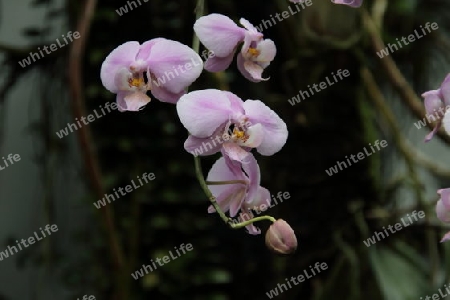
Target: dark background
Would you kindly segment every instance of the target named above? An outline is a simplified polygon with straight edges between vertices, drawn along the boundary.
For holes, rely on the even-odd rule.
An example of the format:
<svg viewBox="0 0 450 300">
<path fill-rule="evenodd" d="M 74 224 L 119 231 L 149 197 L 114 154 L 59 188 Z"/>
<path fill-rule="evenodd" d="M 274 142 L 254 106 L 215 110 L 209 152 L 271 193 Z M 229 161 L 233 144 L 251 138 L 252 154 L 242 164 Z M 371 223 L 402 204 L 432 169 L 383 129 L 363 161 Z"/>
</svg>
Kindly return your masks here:
<svg viewBox="0 0 450 300">
<path fill-rule="evenodd" d="M 80 111 L 74 103 L 83 103 L 84 116 L 116 97 L 100 85 L 100 67 L 105 57 L 117 46 L 127 41 L 143 42 L 161 36 L 192 46 L 195 1 L 149 0 L 121 17 L 115 12 L 127 1 L 99 1 L 96 6 L 81 59 L 73 59 L 68 45 L 23 69 L 18 62 L 40 46 L 51 43 L 69 31 L 78 30 L 89 1 L 1 1 L 2 75 L 0 90 L 0 156 L 19 152 L 23 161 L 0 172 L 1 251 L 47 224 L 58 224 L 58 233 L 0 262 L 0 293 L 7 299 L 75 299 L 86 294 L 101 299 L 267 299 L 266 293 L 292 276 L 297 276 L 317 262 L 327 262 L 327 270 L 281 294 L 275 299 L 419 299 L 435 293 L 448 282 L 448 245 L 438 243 L 446 228 L 435 218 L 436 189 L 449 187 L 448 143 L 437 137 L 425 146 L 422 141 L 429 129 L 418 130 L 413 125 L 424 111 L 414 113 L 412 102 L 421 106 L 421 92 L 438 88 L 448 71 L 450 43 L 448 39 L 450 4 L 443 0 L 411 0 L 367 1 L 358 9 L 333 4 L 328 0 L 313 0 L 313 5 L 264 31 L 265 38 L 275 40 L 278 54 L 263 74 L 271 78 L 268 82 L 252 83 L 241 77 L 234 62 L 226 72 L 217 74 L 204 72 L 189 90 L 212 88 L 229 90 L 243 99 L 261 99 L 287 123 L 289 136 L 285 147 L 272 157 L 256 156 L 261 169 L 262 183 L 271 193 L 288 192 L 292 196 L 266 213 L 286 220 L 296 232 L 299 247 L 294 255 L 283 257 L 275 255 L 264 246 L 264 234 L 270 223 L 257 223 L 264 233 L 256 236 L 228 228 L 217 215 L 207 213 L 208 201 L 195 178 L 193 157 L 182 148 L 188 134 L 179 121 L 174 106 L 154 99 L 141 112 L 113 112 L 87 126 L 88 140 L 81 130 L 60 140 L 55 133 L 73 121 Z M 286 0 L 258 1 L 207 0 L 206 13 L 221 13 L 237 21 L 242 17 L 257 25 L 293 5 Z M 156 179 L 108 206 L 113 215 L 112 223 L 123 261 L 118 263 L 110 236 L 112 231 L 105 226 L 105 208 L 98 210 L 92 204 L 102 194 L 124 186 L 145 172 L 155 174 Z M 367 15 L 381 26 L 380 35 L 386 44 L 409 34 L 427 22 L 437 22 L 440 29 L 380 60 L 373 45 L 374 35 L 366 25 Z M 362 242 L 384 226 L 393 225 L 414 210 L 424 210 L 427 218 L 367 248 Z M 156 257 L 162 257 L 182 243 L 192 243 L 194 250 L 136 281 L 129 275 Z M 324 172 L 348 155 L 357 153 L 378 139 L 387 141 L 388 147 L 330 177 Z M 349 69 L 349 77 L 293 106 L 288 101 L 309 85 L 320 82 L 339 69 Z M 406 84 L 400 84 L 385 61 L 390 60 L 406 79 Z M 218 156 L 201 159 L 205 175 Z M 408 88 L 415 92 L 415 99 L 404 95 Z M 83 68 L 80 74 L 75 71 L 77 62 Z"/>
</svg>

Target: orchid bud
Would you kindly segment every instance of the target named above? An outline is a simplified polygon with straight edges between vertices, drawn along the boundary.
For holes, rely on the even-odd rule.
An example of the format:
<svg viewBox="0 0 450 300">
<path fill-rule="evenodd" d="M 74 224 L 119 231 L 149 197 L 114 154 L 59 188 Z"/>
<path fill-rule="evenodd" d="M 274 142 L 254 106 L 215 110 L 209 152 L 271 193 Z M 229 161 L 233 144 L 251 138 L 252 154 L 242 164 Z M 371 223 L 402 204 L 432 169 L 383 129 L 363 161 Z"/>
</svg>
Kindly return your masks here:
<svg viewBox="0 0 450 300">
<path fill-rule="evenodd" d="M 266 239 L 265 237 L 267 247 L 271 250 L 277 253 L 282 254 L 290 254 L 296 251 L 297 245 L 297 240 L 295 234 L 293 230 L 287 222 L 282 219 L 278 219 L 277 221 L 272 224 L 269 228 L 266 233 Z"/>
</svg>

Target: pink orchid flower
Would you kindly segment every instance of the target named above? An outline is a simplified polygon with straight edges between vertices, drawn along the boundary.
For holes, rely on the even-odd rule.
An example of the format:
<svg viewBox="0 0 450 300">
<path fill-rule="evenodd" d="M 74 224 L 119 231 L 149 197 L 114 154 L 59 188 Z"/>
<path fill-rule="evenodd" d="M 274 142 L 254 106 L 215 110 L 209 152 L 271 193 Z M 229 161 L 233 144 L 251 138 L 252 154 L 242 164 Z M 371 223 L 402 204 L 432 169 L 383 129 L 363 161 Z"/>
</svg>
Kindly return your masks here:
<svg viewBox="0 0 450 300">
<path fill-rule="evenodd" d="M 448 189 L 441 189 L 436 192 L 441 196 L 441 197 L 437 203 L 436 206 L 436 212 L 438 219 L 445 223 L 450 223 L 450 188 L 446 188 Z M 448 234 L 445 234 L 441 241 L 442 242 L 444 242 L 450 240 L 450 232 L 446 233 Z"/>
<path fill-rule="evenodd" d="M 363 0 L 331 0 L 332 2 L 336 4 L 340 4 L 347 5 L 353 7 L 360 7 L 362 4 Z"/>
<path fill-rule="evenodd" d="M 222 71 L 228 68 L 233 59 L 239 43 L 243 42 L 241 50 L 237 57 L 237 63 L 239 71 L 249 80 L 253 82 L 260 82 L 269 78 L 262 78 L 262 73 L 274 58 L 276 54 L 276 48 L 274 42 L 269 39 L 263 39 L 263 34 L 259 32 L 252 24 L 241 17 L 240 22 L 245 28 L 237 26 L 229 17 L 219 14 L 210 14 L 199 18 L 194 25 L 194 30 L 200 41 L 215 55 L 209 57 L 205 63 L 205 68 L 207 71 L 214 72 Z"/>
<path fill-rule="evenodd" d="M 430 141 L 441 126 L 444 122 L 444 129 L 448 132 L 450 132 L 450 123 L 449 116 L 446 109 L 450 104 L 450 74 L 448 74 L 438 90 L 434 90 L 428 91 L 422 94 L 422 96 L 424 99 L 424 103 L 426 114 L 434 119 L 438 119 L 436 124 L 434 128 L 425 138 L 425 142 Z M 437 114 L 438 111 L 441 114 Z"/>
<path fill-rule="evenodd" d="M 360 7 L 362 4 L 363 0 L 330 0 L 335 4 L 340 4 L 347 5 L 353 7 Z M 290 0 L 290 2 L 295 3 L 303 3 L 307 0 Z"/>
<path fill-rule="evenodd" d="M 106 57 L 102 65 L 100 74 L 102 82 L 106 89 L 117 95 L 116 100 L 120 111 L 137 111 L 143 108 L 150 100 L 146 93 L 150 90 L 154 97 L 164 102 L 175 103 L 185 92 L 185 88 L 197 79 L 202 72 L 203 66 L 200 56 L 187 46 L 175 41 L 160 38 L 156 38 L 146 42 L 141 45 L 135 41 L 126 42 L 115 49 Z"/>
<path fill-rule="evenodd" d="M 192 154 L 197 149 L 208 146 L 208 150 L 201 155 L 210 155 L 218 152 L 223 149 L 225 154 L 234 160 L 243 162 L 252 148 L 256 148 L 259 153 L 266 156 L 272 155 L 279 151 L 286 142 L 288 134 L 287 126 L 278 115 L 259 100 L 248 100 L 244 101 L 232 93 L 213 89 L 201 90 L 191 92 L 181 97 L 177 104 L 177 111 L 181 122 L 190 134 L 185 143 L 185 149 Z"/>
<path fill-rule="evenodd" d="M 268 190 L 260 186 L 260 169 L 254 156 L 251 153 L 248 157 L 247 163 L 243 164 L 232 160 L 225 155 L 217 160 L 209 172 L 207 178 L 207 182 L 239 180 L 244 183 L 239 183 L 216 185 L 209 185 L 210 190 L 215 197 L 218 204 L 222 211 L 229 212 L 230 217 L 235 217 L 240 210 L 247 213 L 250 212 L 250 207 L 260 206 L 262 204 L 271 203 L 270 194 Z M 262 232 L 252 224 L 246 226 L 247 232 L 253 235 L 259 234 Z M 212 205 L 208 209 L 209 214 L 216 212 Z"/>
</svg>

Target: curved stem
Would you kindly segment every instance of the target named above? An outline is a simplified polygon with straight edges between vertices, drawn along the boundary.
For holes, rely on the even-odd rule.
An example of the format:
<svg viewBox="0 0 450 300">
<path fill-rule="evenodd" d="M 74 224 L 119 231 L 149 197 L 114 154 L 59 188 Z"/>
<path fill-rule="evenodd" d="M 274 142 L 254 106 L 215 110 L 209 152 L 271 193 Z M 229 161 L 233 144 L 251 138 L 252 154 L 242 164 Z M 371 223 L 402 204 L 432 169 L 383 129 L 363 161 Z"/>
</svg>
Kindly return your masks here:
<svg viewBox="0 0 450 300">
<path fill-rule="evenodd" d="M 215 209 L 216 211 L 225 223 L 228 223 L 232 220 L 226 216 L 220 208 L 217 202 L 215 197 L 214 197 L 209 189 L 205 180 L 201 169 L 201 165 L 200 158 L 197 156 L 194 157 L 196 175 L 201 187 Z"/>
<path fill-rule="evenodd" d="M 276 219 L 270 216 L 266 215 L 267 216 L 256 217 L 244 222 L 233 224 L 235 223 L 231 223 L 229 224 L 231 228 L 235 229 L 242 228 L 255 222 L 266 220 L 268 220 L 272 222 L 272 223 L 276 222 Z"/>
<path fill-rule="evenodd" d="M 97 0 L 87 0 L 84 5 L 84 9 L 81 15 L 77 26 L 77 30 L 80 34 L 80 38 L 73 41 L 70 52 L 68 72 L 70 94 L 72 102 L 72 110 L 74 118 L 81 119 L 85 114 L 83 86 L 82 67 L 85 46 L 94 14 Z M 105 194 L 102 182 L 102 177 L 97 156 L 92 146 L 92 137 L 88 126 L 81 126 L 77 132 L 78 140 L 80 144 L 82 155 L 84 160 L 85 168 L 89 178 L 89 182 L 97 197 L 102 198 Z M 122 249 L 121 249 L 114 224 L 114 218 L 111 206 L 106 206 L 99 210 L 107 232 L 112 263 L 116 272 L 116 285 L 118 284 L 118 292 L 120 299 L 126 299 L 128 298 L 122 287 L 123 280 L 121 280 L 123 271 L 124 261 Z"/>
<path fill-rule="evenodd" d="M 204 15 L 205 7 L 205 0 L 198 0 L 196 5 L 195 12 L 196 16 L 196 20 L 203 16 Z M 195 33 L 194 33 L 192 46 L 193 50 L 197 53 L 199 53 L 199 49 L 200 43 L 199 39 Z"/>
</svg>

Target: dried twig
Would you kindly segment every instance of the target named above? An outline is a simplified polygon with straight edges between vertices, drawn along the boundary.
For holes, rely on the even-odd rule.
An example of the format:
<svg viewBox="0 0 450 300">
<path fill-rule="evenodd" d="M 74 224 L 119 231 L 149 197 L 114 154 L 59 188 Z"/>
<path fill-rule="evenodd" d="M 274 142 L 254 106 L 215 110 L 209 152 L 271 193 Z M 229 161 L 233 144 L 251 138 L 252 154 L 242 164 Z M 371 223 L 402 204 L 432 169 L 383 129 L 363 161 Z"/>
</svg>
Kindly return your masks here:
<svg viewBox="0 0 450 300">
<path fill-rule="evenodd" d="M 405 104 L 419 120 L 425 117 L 425 111 L 422 103 L 411 86 L 398 68 L 391 56 L 386 56 L 380 59 L 381 64 L 387 75 L 391 83 L 397 91 Z M 362 14 L 366 29 L 369 34 L 372 41 L 372 45 L 375 51 L 378 52 L 386 47 L 374 22 L 367 11 L 363 10 Z M 445 132 L 442 128 L 437 132 L 437 136 L 446 143 L 450 145 L 450 136 L 445 133 Z M 427 126 L 432 130 L 434 126 L 432 123 L 427 122 Z"/>
<path fill-rule="evenodd" d="M 82 67 L 85 46 L 97 1 L 95 0 L 85 0 L 84 9 L 78 23 L 77 30 L 80 34 L 80 38 L 75 40 L 72 45 L 70 52 L 68 74 L 69 78 L 70 94 L 72 102 L 72 108 L 74 117 L 80 119 L 85 113 L 83 84 Z M 102 182 L 102 178 L 97 156 L 92 146 L 92 141 L 89 127 L 81 126 L 77 132 L 87 174 L 89 178 L 89 182 L 97 197 L 102 198 L 105 194 Z M 104 206 L 100 211 L 107 232 L 113 266 L 115 267 L 116 273 L 116 280 L 123 277 L 124 267 L 124 259 L 122 250 L 117 235 L 114 223 L 113 209 L 109 206 Z M 126 299 L 124 294 L 119 292 L 119 299 Z M 121 287 L 117 286 L 118 290 L 120 291 Z M 117 282 L 114 284 L 121 284 L 121 282 Z"/>
</svg>

